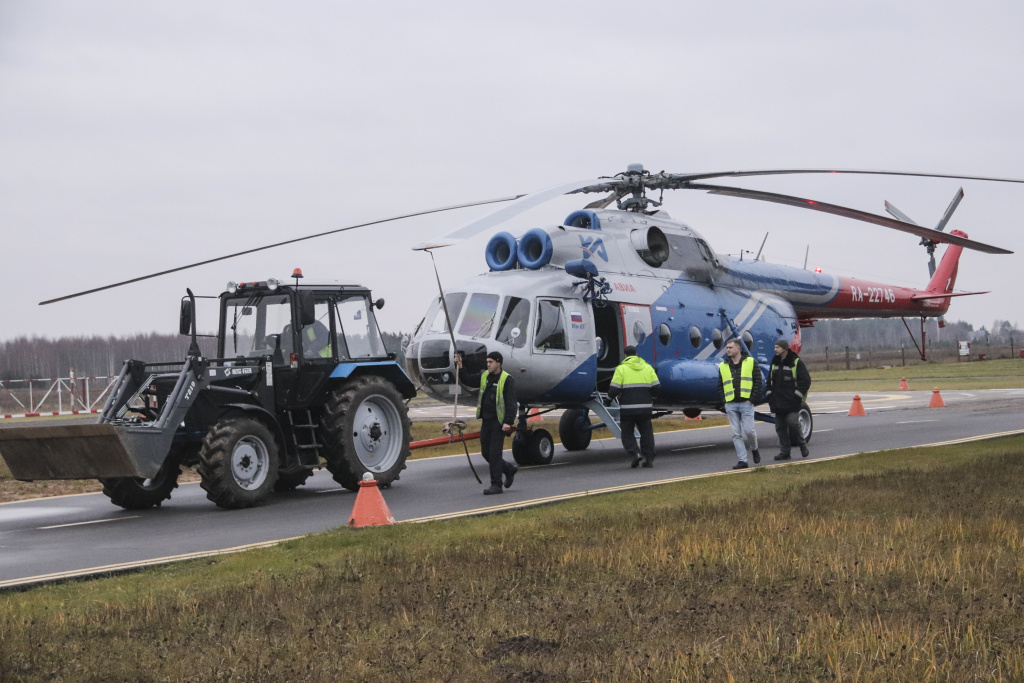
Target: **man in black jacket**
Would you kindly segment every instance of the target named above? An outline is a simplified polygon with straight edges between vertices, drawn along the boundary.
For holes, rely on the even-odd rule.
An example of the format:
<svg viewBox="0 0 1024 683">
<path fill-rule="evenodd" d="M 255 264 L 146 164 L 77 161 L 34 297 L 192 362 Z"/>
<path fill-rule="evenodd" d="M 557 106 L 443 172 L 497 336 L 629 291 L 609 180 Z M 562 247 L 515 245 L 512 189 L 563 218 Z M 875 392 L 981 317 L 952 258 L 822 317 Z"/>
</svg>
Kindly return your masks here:
<svg viewBox="0 0 1024 683">
<path fill-rule="evenodd" d="M 490 487 L 484 490 L 485 495 L 502 494 L 502 474 L 505 488 L 511 487 L 519 467 L 503 459 L 504 438 L 512 432 L 518 406 L 512 377 L 502 369 L 503 355 L 495 350 L 487 355 L 486 370 L 474 375 L 466 376 L 466 384 L 480 384 L 476 417 L 482 420 L 480 437 L 481 453 L 489 465 Z M 455 365 L 462 369 L 462 353 L 455 352 Z"/>
<path fill-rule="evenodd" d="M 791 440 L 799 446 L 802 457 L 807 457 L 809 452 L 801 431 L 799 421 L 799 412 L 811 384 L 811 379 L 805 364 L 801 362 L 798 355 L 790 349 L 786 339 L 779 339 L 775 346 L 775 354 L 770 367 L 766 389 L 766 397 L 770 407 L 776 418 L 776 431 L 779 437 L 780 453 L 775 456 L 775 460 L 790 460 Z"/>
</svg>

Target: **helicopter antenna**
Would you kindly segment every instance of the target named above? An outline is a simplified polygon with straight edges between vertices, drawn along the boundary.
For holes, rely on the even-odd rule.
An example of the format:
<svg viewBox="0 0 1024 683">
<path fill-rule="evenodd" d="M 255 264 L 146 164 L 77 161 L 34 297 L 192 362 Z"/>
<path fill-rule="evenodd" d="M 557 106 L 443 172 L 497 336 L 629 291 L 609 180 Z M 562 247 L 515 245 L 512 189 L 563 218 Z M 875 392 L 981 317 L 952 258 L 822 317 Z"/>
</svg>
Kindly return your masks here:
<svg viewBox="0 0 1024 683">
<path fill-rule="evenodd" d="M 762 252 L 769 234 L 767 231 L 766 234 L 762 241 L 761 245 L 755 257 L 755 261 L 761 260 Z"/>
</svg>

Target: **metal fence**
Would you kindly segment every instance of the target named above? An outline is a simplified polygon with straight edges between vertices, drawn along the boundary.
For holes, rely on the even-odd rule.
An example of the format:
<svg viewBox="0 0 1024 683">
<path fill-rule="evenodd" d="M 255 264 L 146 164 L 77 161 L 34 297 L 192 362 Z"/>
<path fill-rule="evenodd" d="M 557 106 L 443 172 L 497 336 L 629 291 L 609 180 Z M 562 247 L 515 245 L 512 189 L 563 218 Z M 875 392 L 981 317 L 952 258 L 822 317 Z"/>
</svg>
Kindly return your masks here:
<svg viewBox="0 0 1024 683">
<path fill-rule="evenodd" d="M 117 376 L 75 377 L 73 374 L 67 377 L 44 379 L 13 379 L 0 381 L 0 418 L 32 417 L 44 415 L 61 415 L 99 412 Z"/>
<path fill-rule="evenodd" d="M 824 351 L 804 349 L 799 355 L 811 368 L 819 370 L 849 370 L 869 368 L 915 365 L 923 363 L 914 345 L 891 349 L 863 349 L 851 346 L 826 347 Z M 1006 358 L 1024 358 L 1020 344 L 987 344 L 983 342 L 971 344 L 969 356 L 961 356 L 958 347 L 946 343 L 934 346 L 929 344 L 927 350 L 928 361 L 943 362 L 973 362 Z"/>
</svg>

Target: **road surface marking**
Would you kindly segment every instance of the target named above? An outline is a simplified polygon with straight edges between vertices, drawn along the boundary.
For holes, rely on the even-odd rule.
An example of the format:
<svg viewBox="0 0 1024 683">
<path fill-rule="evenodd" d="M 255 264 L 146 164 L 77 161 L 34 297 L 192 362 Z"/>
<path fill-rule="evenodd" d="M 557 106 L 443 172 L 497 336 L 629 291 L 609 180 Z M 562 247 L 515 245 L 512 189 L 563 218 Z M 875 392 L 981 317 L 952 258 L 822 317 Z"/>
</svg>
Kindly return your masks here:
<svg viewBox="0 0 1024 683">
<path fill-rule="evenodd" d="M 937 419 L 926 419 L 924 420 L 920 420 L 902 421 L 896 423 L 898 424 L 909 424 L 918 423 L 937 422 Z"/>
<path fill-rule="evenodd" d="M 95 520 L 73 523 L 40 527 L 36 528 L 40 530 L 45 530 L 78 526 L 96 524 L 126 520 L 139 517 L 137 514 L 132 516 Z"/>
<path fill-rule="evenodd" d="M 672 449 L 671 448 L 671 452 L 679 452 L 684 451 L 704 448 L 713 447 L 713 444 L 706 444 L 702 445 Z"/>
</svg>

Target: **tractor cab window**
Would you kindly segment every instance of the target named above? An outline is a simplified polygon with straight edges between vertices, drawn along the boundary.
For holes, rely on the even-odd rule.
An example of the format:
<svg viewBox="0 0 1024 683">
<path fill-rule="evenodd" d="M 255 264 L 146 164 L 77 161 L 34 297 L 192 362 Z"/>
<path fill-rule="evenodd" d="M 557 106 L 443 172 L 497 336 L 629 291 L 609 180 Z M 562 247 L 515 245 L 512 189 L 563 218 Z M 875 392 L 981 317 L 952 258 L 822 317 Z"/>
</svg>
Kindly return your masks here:
<svg viewBox="0 0 1024 683">
<path fill-rule="evenodd" d="M 459 334 L 474 338 L 489 337 L 492 332 L 500 296 L 493 294 L 476 293 L 471 297 L 464 316 L 458 329 Z"/>
<path fill-rule="evenodd" d="M 343 346 L 347 352 L 344 356 L 352 359 L 367 358 L 381 358 L 387 355 L 373 314 L 373 310 L 364 296 L 360 296 L 336 301 L 336 317 L 339 341 L 339 346 Z"/>
<path fill-rule="evenodd" d="M 330 308 L 330 301 L 315 301 L 315 321 L 311 324 L 303 326 L 300 330 L 299 337 L 302 353 L 303 360 L 312 360 L 335 359 L 333 337 L 331 331 Z"/>
<path fill-rule="evenodd" d="M 224 345 L 222 356 L 226 358 L 272 356 L 276 365 L 279 356 L 282 352 L 281 345 L 290 341 L 291 306 L 287 295 L 254 295 L 234 297 L 225 301 L 224 318 Z"/>
<path fill-rule="evenodd" d="M 500 318 L 496 337 L 497 341 L 510 345 L 514 348 L 523 348 L 526 343 L 526 335 L 530 312 L 530 305 L 528 300 L 511 296 L 506 299 L 505 306 Z M 513 333 L 513 330 L 518 330 L 518 333 Z"/>
<path fill-rule="evenodd" d="M 566 328 L 561 300 L 538 300 L 538 315 L 535 330 L 535 348 L 541 350 L 568 350 Z"/>
</svg>

